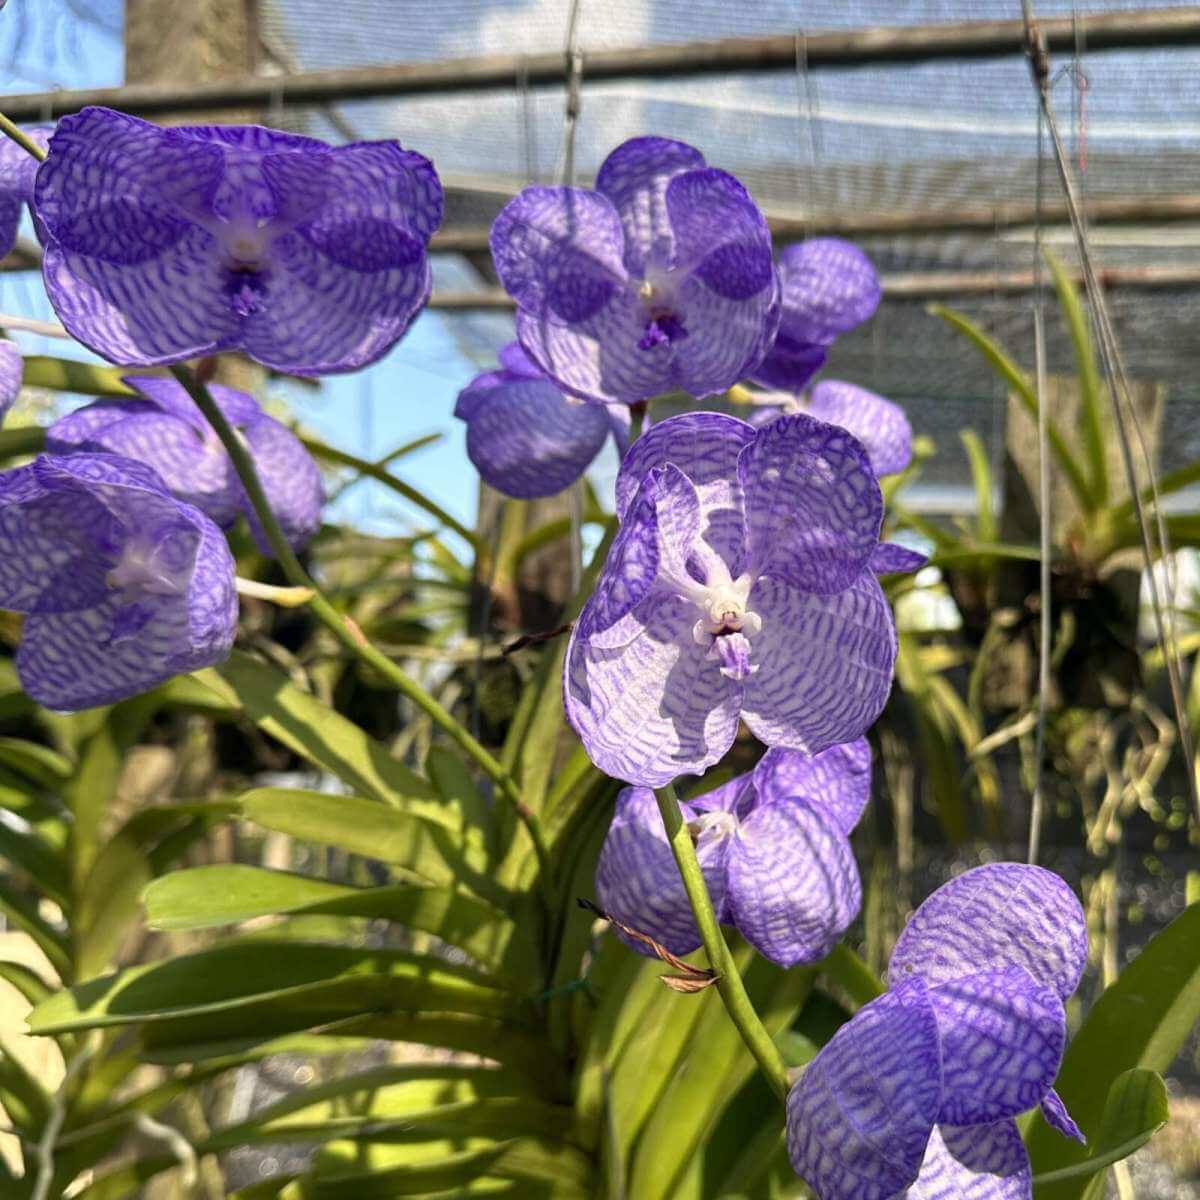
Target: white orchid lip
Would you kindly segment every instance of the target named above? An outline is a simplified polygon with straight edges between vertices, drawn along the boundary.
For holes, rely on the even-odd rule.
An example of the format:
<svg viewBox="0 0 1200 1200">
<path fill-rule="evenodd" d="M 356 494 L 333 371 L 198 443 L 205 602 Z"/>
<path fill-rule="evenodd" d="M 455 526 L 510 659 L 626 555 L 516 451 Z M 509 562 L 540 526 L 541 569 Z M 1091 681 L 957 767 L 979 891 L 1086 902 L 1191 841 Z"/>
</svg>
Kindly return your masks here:
<svg viewBox="0 0 1200 1200">
<path fill-rule="evenodd" d="M 159 560 L 159 548 L 145 539 L 130 541 L 123 549 L 119 562 L 106 573 L 105 582 L 110 589 L 120 592 L 123 603 L 132 603 L 147 595 L 178 595 L 186 591 L 187 579 L 164 567 Z"/>
<path fill-rule="evenodd" d="M 739 824 L 734 814 L 723 809 L 702 813 L 686 825 L 694 843 L 698 845 L 705 844 L 736 832 Z"/>
<path fill-rule="evenodd" d="M 750 638 L 762 631 L 762 621 L 758 614 L 747 608 L 749 593 L 753 584 L 752 575 L 744 574 L 735 580 L 729 578 L 726 570 L 726 578 L 711 580 L 697 601 L 705 615 L 694 625 L 693 635 L 698 644 L 706 644 L 716 637 L 739 632 Z"/>
</svg>

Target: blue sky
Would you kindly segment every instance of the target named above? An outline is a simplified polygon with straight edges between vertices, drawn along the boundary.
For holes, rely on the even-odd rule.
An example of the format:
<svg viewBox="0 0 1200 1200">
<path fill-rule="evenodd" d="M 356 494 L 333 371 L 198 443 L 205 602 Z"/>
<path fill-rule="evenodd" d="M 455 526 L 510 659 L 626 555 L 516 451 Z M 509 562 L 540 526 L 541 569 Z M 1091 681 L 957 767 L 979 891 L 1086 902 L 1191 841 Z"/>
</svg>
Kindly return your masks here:
<svg viewBox="0 0 1200 1200">
<path fill-rule="evenodd" d="M 305 426 L 335 445 L 366 458 L 379 458 L 393 448 L 429 432 L 442 432 L 443 440 L 408 459 L 397 471 L 470 527 L 475 522 L 478 480 L 466 457 L 463 427 L 452 416 L 456 395 L 477 370 L 457 346 L 445 318 L 427 311 L 385 360 L 355 375 L 325 378 L 318 389 L 286 387 L 286 398 Z M 122 5 L 107 0 L 86 6 L 106 20 L 103 28 L 76 16 L 67 0 L 12 0 L 0 19 L 0 63 L 5 64 L 3 92 L 10 93 L 121 84 L 124 68 L 119 24 Z M 381 533 L 428 527 L 428 520 L 393 494 L 368 481 L 357 485 L 341 499 L 332 516 Z M 49 319 L 53 317 L 36 274 L 0 276 L 0 310 Z M 89 359 L 88 351 L 72 344 L 19 334 L 24 351 Z"/>
</svg>

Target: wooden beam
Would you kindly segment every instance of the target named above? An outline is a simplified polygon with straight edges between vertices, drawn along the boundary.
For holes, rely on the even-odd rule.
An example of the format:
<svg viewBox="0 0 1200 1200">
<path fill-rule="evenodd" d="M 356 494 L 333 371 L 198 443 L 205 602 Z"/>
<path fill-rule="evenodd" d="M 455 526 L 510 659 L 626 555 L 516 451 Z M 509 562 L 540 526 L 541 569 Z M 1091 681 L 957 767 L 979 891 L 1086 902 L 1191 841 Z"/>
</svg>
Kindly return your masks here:
<svg viewBox="0 0 1200 1200">
<path fill-rule="evenodd" d="M 115 88 L 64 90 L 10 96 L 2 103 L 5 114 L 17 121 L 36 122 L 98 103 L 140 116 L 161 117 L 195 112 L 227 111 L 284 104 L 299 105 L 454 92 L 513 90 L 519 79 L 531 86 L 560 86 L 566 79 L 566 62 L 560 52 L 529 55 L 499 55 L 254 77 L 197 84 L 147 83 Z M 1025 36 L 1021 19 L 928 24 L 815 33 L 804 38 L 802 49 L 808 69 L 1009 56 L 1024 52 Z M 583 82 L 618 79 L 676 77 L 794 69 L 799 48 L 795 34 L 784 34 L 594 51 L 584 55 Z M 1200 5 L 1095 13 L 1079 18 L 1089 51 L 1200 44 Z M 1076 28 L 1071 16 L 1042 19 L 1040 26 L 1050 51 L 1074 52 Z"/>
</svg>

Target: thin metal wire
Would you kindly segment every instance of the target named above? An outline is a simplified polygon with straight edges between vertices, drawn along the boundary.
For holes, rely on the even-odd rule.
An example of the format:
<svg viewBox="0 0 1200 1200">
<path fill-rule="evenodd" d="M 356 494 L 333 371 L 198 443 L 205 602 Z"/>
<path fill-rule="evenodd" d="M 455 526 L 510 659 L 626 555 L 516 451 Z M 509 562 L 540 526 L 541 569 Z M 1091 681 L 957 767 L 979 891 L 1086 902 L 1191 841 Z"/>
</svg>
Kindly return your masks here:
<svg viewBox="0 0 1200 1200">
<path fill-rule="evenodd" d="M 1044 767 L 1046 726 L 1050 676 L 1052 627 L 1051 596 L 1051 538 L 1052 524 L 1048 437 L 1048 398 L 1046 382 L 1044 319 L 1044 284 L 1043 275 L 1044 121 L 1039 103 L 1035 189 L 1035 218 L 1033 247 L 1034 297 L 1033 308 L 1036 400 L 1038 412 L 1039 572 L 1039 662 L 1034 774 L 1028 835 L 1027 862 L 1035 865 L 1039 856 L 1041 827 L 1043 817 L 1045 772 Z"/>
<path fill-rule="evenodd" d="M 1157 641 L 1166 665 L 1174 715 L 1184 757 L 1189 790 L 1196 818 L 1200 822 L 1200 783 L 1197 779 L 1194 743 L 1184 701 L 1173 612 L 1168 625 L 1155 565 L 1154 545 L 1138 479 L 1127 422 L 1132 421 L 1149 484 L 1160 556 L 1165 560 L 1171 553 L 1170 540 L 1163 516 L 1154 465 L 1132 404 L 1130 385 L 1105 298 L 1095 268 L 1077 184 L 1060 133 L 1048 85 L 1044 42 L 1039 36 L 1032 0 L 1021 0 L 1026 30 L 1032 53 L 1040 55 L 1042 62 L 1034 64 L 1034 80 L 1050 137 L 1068 214 L 1076 241 L 1084 283 L 1098 334 L 1098 350 L 1110 400 L 1130 497 L 1137 521 Z"/>
<path fill-rule="evenodd" d="M 583 69 L 583 55 L 578 46 L 577 39 L 581 0 L 571 0 L 564 50 L 568 65 L 568 77 L 564 118 L 561 182 L 565 187 L 574 187 L 576 180 L 575 155 L 576 132 L 581 106 L 581 84 Z M 568 493 L 569 523 L 570 530 L 569 545 L 572 596 L 578 592 L 581 584 L 583 551 L 582 540 L 584 500 L 584 478 L 582 476 L 570 486 Z"/>
</svg>

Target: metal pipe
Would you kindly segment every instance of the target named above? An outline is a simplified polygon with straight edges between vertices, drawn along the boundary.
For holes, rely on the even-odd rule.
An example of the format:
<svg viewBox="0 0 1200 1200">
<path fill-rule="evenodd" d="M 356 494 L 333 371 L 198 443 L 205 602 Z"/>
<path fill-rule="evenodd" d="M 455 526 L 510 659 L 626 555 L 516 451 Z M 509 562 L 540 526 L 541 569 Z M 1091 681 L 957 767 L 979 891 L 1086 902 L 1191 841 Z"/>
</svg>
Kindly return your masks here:
<svg viewBox="0 0 1200 1200">
<path fill-rule="evenodd" d="M 13 95 L 4 99 L 5 112 L 16 121 L 34 122 L 69 113 L 89 105 L 104 105 L 140 116 L 161 116 L 288 104 L 299 105 L 454 92 L 511 90 L 519 77 L 531 87 L 562 85 L 568 78 L 568 64 L 560 51 L 529 55 L 498 55 L 253 77 L 196 84 L 138 84 L 115 88 L 68 90 Z M 954 59 L 992 58 L 1022 53 L 1026 44 L 1022 20 L 943 23 L 816 33 L 805 38 L 807 69 Z M 786 34 L 592 51 L 584 56 L 583 77 L 589 84 L 604 80 L 708 75 L 771 70 L 795 70 L 795 36 Z M 1085 24 L 1088 51 L 1200 44 L 1200 5 L 1088 14 Z M 1076 29 L 1071 16 L 1043 20 L 1040 26 L 1050 50 L 1074 50 Z"/>
</svg>

